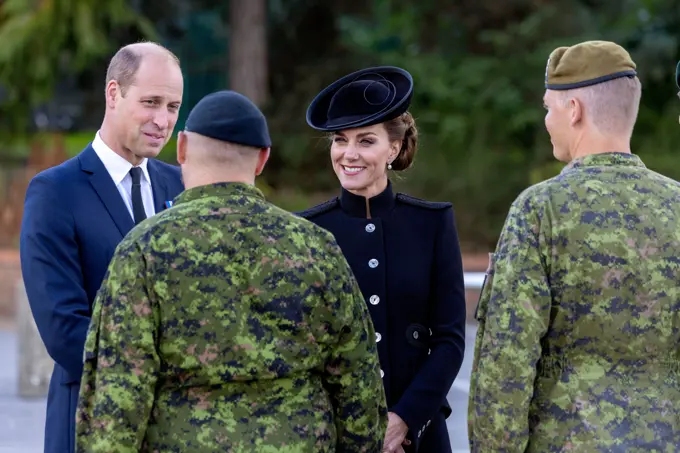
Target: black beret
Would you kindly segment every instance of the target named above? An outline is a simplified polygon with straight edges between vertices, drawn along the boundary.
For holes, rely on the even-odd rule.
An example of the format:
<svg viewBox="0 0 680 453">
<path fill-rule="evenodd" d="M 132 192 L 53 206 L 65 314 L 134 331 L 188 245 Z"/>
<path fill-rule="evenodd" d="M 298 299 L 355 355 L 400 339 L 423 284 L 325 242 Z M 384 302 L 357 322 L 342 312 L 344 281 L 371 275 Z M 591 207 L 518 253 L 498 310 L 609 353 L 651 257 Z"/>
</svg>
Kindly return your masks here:
<svg viewBox="0 0 680 453">
<path fill-rule="evenodd" d="M 368 126 L 384 122 L 397 117 L 408 109 L 413 91 L 413 78 L 405 69 L 391 66 L 382 66 L 363 69 L 344 76 L 331 84 L 319 93 L 310 104 L 307 110 L 306 117 L 307 122 L 312 128 L 323 131 L 331 131 Z"/>
<path fill-rule="evenodd" d="M 550 54 L 546 68 L 545 79 L 545 88 L 553 90 L 565 90 L 589 86 L 622 77 L 636 77 L 636 65 L 626 50 L 619 45 L 608 41 L 586 41 L 570 47 L 558 47 Z"/>
<path fill-rule="evenodd" d="M 206 95 L 194 106 L 187 118 L 185 125 L 185 130 L 218 140 L 238 144 L 259 148 L 271 148 L 271 141 L 265 116 L 251 100 L 242 94 L 229 90 L 223 90 Z"/>
</svg>

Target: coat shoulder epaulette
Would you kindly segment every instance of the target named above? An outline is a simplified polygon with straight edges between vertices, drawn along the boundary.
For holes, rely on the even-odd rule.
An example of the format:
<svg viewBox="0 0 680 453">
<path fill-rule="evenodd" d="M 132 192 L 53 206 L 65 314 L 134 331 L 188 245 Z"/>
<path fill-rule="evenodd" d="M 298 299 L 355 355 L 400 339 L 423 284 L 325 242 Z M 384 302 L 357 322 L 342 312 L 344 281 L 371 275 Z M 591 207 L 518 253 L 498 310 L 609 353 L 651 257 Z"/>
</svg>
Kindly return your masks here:
<svg viewBox="0 0 680 453">
<path fill-rule="evenodd" d="M 303 211 L 297 212 L 295 214 L 306 219 L 309 219 L 329 211 L 335 208 L 339 203 L 338 197 L 331 198 L 332 199 Z"/>
<path fill-rule="evenodd" d="M 396 196 L 397 200 L 406 204 L 432 210 L 441 210 L 452 207 L 452 203 L 448 202 L 437 202 L 429 201 L 421 199 L 408 195 L 399 192 Z"/>
</svg>

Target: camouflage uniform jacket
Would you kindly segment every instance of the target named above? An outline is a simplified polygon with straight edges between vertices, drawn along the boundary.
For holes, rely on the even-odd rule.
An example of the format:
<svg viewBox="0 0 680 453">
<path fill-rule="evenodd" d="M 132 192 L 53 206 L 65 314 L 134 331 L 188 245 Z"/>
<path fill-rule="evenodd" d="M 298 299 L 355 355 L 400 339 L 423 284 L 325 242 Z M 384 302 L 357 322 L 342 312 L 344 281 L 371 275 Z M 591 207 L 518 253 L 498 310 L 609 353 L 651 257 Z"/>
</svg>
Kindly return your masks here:
<svg viewBox="0 0 680 453">
<path fill-rule="evenodd" d="M 473 364 L 469 412 L 469 439 L 473 453 L 564 452 L 677 452 L 680 445 L 680 183 L 648 170 L 636 155 L 609 153 L 579 158 L 565 167 L 558 176 L 525 190 L 512 205 L 487 274 L 477 313 L 479 323 Z"/>
<path fill-rule="evenodd" d="M 119 244 L 95 303 L 84 352 L 84 371 L 77 410 L 77 452 L 232 453 L 380 452 L 387 422 L 387 408 L 381 379 L 373 326 L 358 285 L 332 235 L 305 220 L 267 203 L 259 190 L 243 183 L 224 183 L 188 189 L 178 197 L 173 207 L 141 223 Z"/>
</svg>

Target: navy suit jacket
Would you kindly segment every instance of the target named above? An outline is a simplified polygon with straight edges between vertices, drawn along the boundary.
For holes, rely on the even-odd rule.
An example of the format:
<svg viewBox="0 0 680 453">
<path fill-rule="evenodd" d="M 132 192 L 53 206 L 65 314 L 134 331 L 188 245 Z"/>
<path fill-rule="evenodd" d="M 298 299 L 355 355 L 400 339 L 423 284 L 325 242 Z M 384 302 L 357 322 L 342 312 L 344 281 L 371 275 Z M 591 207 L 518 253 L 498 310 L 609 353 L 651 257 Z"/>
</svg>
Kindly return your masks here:
<svg viewBox="0 0 680 453">
<path fill-rule="evenodd" d="M 439 452 L 451 451 L 445 420 L 451 411 L 446 397 L 462 363 L 465 346 L 465 327 L 466 311 L 462 261 L 451 203 L 425 201 L 403 194 L 393 194 L 391 182 L 385 191 L 368 201 L 343 189 L 340 196 L 298 214 L 329 231 L 335 236 L 355 275 L 369 309 L 377 333 L 378 349 L 389 410 L 398 414 L 407 423 L 412 444 L 406 451 Z"/>
<path fill-rule="evenodd" d="M 74 452 L 75 414 L 83 365 L 83 350 L 92 311 L 92 304 L 118 244 L 135 224 L 112 179 L 91 145 L 77 156 L 40 173 L 33 178 L 27 189 L 20 239 L 21 268 L 30 306 L 40 334 L 48 352 L 55 363 L 48 394 L 45 434 L 45 453 Z M 164 209 L 165 201 L 171 200 L 183 190 L 179 168 L 151 159 L 148 163 L 156 213 Z"/>
</svg>

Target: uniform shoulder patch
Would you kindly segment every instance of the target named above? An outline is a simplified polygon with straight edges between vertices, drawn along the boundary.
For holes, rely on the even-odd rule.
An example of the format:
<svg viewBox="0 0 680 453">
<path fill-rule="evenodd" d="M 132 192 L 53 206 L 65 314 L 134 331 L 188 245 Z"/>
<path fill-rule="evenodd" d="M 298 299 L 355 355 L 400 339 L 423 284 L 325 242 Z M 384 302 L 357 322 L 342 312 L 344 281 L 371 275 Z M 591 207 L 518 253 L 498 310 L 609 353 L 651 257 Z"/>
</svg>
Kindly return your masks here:
<svg viewBox="0 0 680 453">
<path fill-rule="evenodd" d="M 329 211 L 333 209 L 339 205 L 339 201 L 338 197 L 334 197 L 334 198 L 315 206 L 303 211 L 295 212 L 295 214 L 306 219 L 309 219 Z"/>
<path fill-rule="evenodd" d="M 442 210 L 447 208 L 452 207 L 452 203 L 448 202 L 437 202 L 429 201 L 421 199 L 408 195 L 401 193 L 397 193 L 396 198 L 398 201 L 414 206 L 421 207 L 426 209 L 437 210 Z"/>
</svg>

